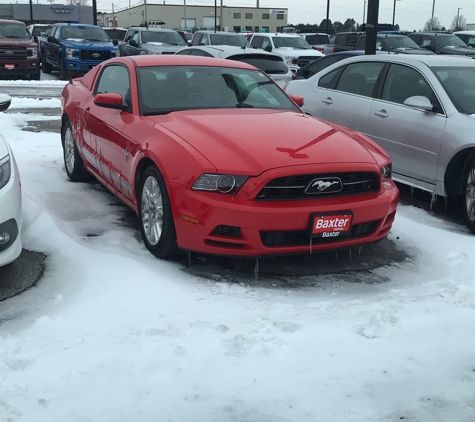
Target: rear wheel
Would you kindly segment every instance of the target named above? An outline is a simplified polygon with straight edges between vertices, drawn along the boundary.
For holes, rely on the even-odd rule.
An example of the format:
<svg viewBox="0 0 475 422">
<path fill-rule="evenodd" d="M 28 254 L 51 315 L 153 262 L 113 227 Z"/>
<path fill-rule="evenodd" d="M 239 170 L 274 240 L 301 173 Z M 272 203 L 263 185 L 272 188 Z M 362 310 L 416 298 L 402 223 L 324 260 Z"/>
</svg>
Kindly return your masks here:
<svg viewBox="0 0 475 422">
<path fill-rule="evenodd" d="M 66 173 L 71 180 L 75 182 L 82 182 L 90 180 L 92 177 L 87 171 L 84 166 L 82 159 L 79 155 L 73 133 L 71 123 L 67 121 L 62 128 L 63 153 Z"/>
<path fill-rule="evenodd" d="M 474 234 L 475 232 L 475 153 L 472 153 L 468 158 L 465 163 L 463 171 L 463 212 L 465 221 L 467 225 Z"/>
<path fill-rule="evenodd" d="M 138 192 L 139 216 L 140 227 L 143 241 L 147 249 L 158 258 L 168 258 L 176 255 L 179 251 L 176 241 L 176 234 L 170 202 L 165 183 L 162 176 L 156 166 L 151 165 L 145 170 L 141 177 Z"/>
</svg>

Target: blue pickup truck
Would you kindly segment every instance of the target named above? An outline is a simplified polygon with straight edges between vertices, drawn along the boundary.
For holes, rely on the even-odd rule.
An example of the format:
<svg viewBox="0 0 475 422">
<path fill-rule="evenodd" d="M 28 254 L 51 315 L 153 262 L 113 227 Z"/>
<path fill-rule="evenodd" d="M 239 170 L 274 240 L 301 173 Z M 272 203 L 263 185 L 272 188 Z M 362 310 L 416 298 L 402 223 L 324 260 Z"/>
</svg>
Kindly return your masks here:
<svg viewBox="0 0 475 422">
<path fill-rule="evenodd" d="M 45 38 L 40 41 L 42 70 L 45 73 L 51 73 L 52 70 L 58 70 L 60 79 L 66 80 L 72 77 L 82 76 L 95 66 L 107 59 L 119 56 L 118 44 L 117 40 L 111 41 L 103 28 L 94 25 L 57 23 L 51 26 Z"/>
</svg>

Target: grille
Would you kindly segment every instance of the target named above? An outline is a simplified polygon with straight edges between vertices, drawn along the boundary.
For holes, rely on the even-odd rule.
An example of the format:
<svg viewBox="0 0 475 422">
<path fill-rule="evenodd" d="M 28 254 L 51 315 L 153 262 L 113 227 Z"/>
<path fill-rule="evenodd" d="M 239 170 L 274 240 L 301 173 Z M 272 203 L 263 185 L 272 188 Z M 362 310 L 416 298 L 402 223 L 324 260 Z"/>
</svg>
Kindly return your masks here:
<svg viewBox="0 0 475 422">
<path fill-rule="evenodd" d="M 88 50 L 81 50 L 80 54 L 81 60 L 106 60 L 110 58 L 110 51 L 106 51 Z"/>
<path fill-rule="evenodd" d="M 303 67 L 307 65 L 310 62 L 316 59 L 318 57 L 312 56 L 299 56 L 297 59 L 297 64 L 299 67 Z"/>
<path fill-rule="evenodd" d="M 310 244 L 309 230 L 301 230 L 299 231 L 261 231 L 260 234 L 262 244 L 266 247 L 302 246 Z M 311 243 L 315 245 L 318 244 L 332 243 L 371 235 L 379 225 L 380 220 L 358 224 L 352 226 L 350 234 L 346 236 L 335 238 L 314 238 Z"/>
<path fill-rule="evenodd" d="M 379 174 L 372 172 L 346 172 L 344 173 L 313 174 L 289 176 L 273 179 L 260 191 L 256 198 L 257 201 L 286 200 L 317 199 L 330 197 L 358 195 L 377 192 L 379 189 Z M 314 179 L 324 179 L 327 178 L 338 178 L 342 181 L 343 189 L 338 192 L 311 194 L 305 192 L 307 187 Z"/>
<path fill-rule="evenodd" d="M 6 60 L 26 60 L 29 54 L 28 50 L 26 48 L 14 47 L 0 47 L 0 58 Z"/>
</svg>

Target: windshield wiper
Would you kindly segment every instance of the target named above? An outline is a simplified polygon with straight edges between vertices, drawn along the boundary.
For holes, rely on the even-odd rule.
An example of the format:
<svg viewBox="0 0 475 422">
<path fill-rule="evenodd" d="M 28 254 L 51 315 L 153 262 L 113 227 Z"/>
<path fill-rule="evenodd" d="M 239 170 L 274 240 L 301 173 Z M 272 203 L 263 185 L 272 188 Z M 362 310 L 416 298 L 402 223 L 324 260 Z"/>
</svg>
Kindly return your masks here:
<svg viewBox="0 0 475 422">
<path fill-rule="evenodd" d="M 254 108 L 254 106 L 253 105 L 242 102 L 243 103 L 239 103 L 234 107 L 239 108 Z"/>
</svg>

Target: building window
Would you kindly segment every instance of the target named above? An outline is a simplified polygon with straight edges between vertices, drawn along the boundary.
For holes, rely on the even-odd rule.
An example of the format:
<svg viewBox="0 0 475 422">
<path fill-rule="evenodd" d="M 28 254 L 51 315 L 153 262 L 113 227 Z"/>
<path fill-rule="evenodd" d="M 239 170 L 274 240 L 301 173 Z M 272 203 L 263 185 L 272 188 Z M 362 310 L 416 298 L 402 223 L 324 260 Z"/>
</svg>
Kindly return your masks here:
<svg viewBox="0 0 475 422">
<path fill-rule="evenodd" d="M 262 15 L 262 19 L 269 19 L 269 14 L 267 13 L 263 13 Z"/>
<path fill-rule="evenodd" d="M 267 26 L 262 26 L 262 32 L 269 33 L 269 27 Z"/>
<path fill-rule="evenodd" d="M 234 13 L 234 19 L 241 19 L 241 13 Z"/>
<path fill-rule="evenodd" d="M 259 26 L 255 26 L 254 28 L 254 32 L 259 32 Z"/>
<path fill-rule="evenodd" d="M 277 14 L 277 20 L 284 20 L 284 14 Z"/>
<path fill-rule="evenodd" d="M 245 19 L 252 19 L 252 13 L 245 13 Z"/>
<path fill-rule="evenodd" d="M 246 27 L 246 31 L 252 32 L 252 26 L 246 26 L 245 29 Z"/>
<path fill-rule="evenodd" d="M 235 33 L 240 33 L 241 31 L 241 27 L 239 26 L 235 26 L 234 25 L 233 30 Z"/>
</svg>

